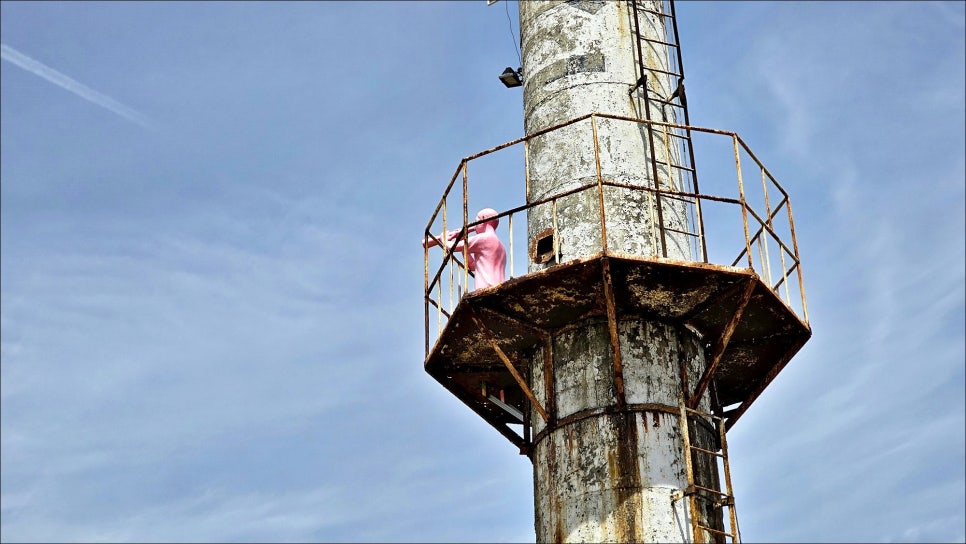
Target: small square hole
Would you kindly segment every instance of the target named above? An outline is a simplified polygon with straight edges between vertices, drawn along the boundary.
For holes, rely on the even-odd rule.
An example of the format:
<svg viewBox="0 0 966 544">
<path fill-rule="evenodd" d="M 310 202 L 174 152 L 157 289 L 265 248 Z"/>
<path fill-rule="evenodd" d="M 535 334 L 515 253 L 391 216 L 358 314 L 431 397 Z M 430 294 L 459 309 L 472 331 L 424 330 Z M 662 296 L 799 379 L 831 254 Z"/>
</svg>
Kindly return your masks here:
<svg viewBox="0 0 966 544">
<path fill-rule="evenodd" d="M 555 260 L 555 241 L 553 229 L 551 228 L 542 232 L 535 237 L 533 245 L 531 247 L 531 257 L 535 263 L 540 264 L 551 262 Z"/>
</svg>

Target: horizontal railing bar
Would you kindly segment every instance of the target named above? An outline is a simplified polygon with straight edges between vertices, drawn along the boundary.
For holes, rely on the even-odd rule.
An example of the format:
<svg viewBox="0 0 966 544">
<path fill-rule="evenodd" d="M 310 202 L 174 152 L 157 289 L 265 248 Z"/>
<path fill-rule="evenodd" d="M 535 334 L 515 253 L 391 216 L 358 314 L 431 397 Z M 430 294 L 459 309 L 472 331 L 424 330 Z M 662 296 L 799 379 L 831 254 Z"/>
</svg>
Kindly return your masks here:
<svg viewBox="0 0 966 544">
<path fill-rule="evenodd" d="M 648 120 L 629 117 L 606 113 L 592 113 L 577 119 L 582 119 L 592 115 L 601 118 L 626 121 L 641 124 L 655 125 L 707 133 L 733 137 L 737 137 L 737 134 L 731 131 L 726 131 L 704 127 L 692 126 L 654 120 Z"/>
<path fill-rule="evenodd" d="M 474 160 L 483 156 L 543 135 L 550 132 L 581 122 L 595 116 L 601 118 L 631 122 L 638 124 L 664 126 L 678 129 L 726 136 L 737 137 L 737 134 L 731 131 L 726 131 L 704 127 L 685 125 L 654 120 L 636 118 L 605 113 L 592 112 L 578 117 L 546 128 L 486 150 L 466 157 L 461 160 L 466 161 Z M 771 177 L 770 173 L 766 170 L 766 174 Z"/>
<path fill-rule="evenodd" d="M 700 199 L 733 204 L 741 204 L 741 200 L 727 197 L 720 197 L 713 195 L 701 194 L 681 191 L 677 191 L 669 189 L 661 189 L 660 191 L 662 198 L 669 195 L 686 196 Z M 659 191 L 652 187 L 632 185 L 623 183 L 604 180 L 603 185 L 621 188 L 646 191 L 654 193 Z"/>
</svg>

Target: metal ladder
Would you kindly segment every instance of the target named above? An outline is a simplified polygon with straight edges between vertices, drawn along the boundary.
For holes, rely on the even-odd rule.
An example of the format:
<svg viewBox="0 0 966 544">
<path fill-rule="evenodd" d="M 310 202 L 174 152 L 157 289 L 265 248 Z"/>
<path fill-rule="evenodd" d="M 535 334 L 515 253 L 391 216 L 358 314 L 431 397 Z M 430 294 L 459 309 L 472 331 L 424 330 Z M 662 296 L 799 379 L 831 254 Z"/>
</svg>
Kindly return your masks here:
<svg viewBox="0 0 966 544">
<path fill-rule="evenodd" d="M 682 398 L 679 403 L 680 413 L 680 429 L 684 446 L 687 487 L 672 496 L 672 503 L 687 496 L 692 530 L 692 542 L 727 542 L 729 538 L 732 543 L 740 543 L 740 532 L 738 526 L 728 458 L 725 426 L 724 418 L 688 408 Z M 725 479 L 725 492 L 699 485 L 695 482 L 693 457 L 696 454 L 711 456 L 715 465 L 720 457 Z M 690 424 L 696 420 L 694 416 L 711 420 L 717 432 L 720 448 L 717 452 L 693 445 L 690 438 Z M 710 502 L 713 508 L 727 509 L 730 531 L 726 532 L 700 524 L 699 518 L 697 514 L 698 500 Z"/>
<path fill-rule="evenodd" d="M 645 0 L 629 0 L 630 11 L 636 40 L 637 82 L 629 91 L 629 95 L 642 94 L 643 110 L 643 119 L 674 123 L 690 126 L 684 83 L 683 62 L 673 0 L 660 0 L 651 4 L 657 4 L 657 10 L 644 7 Z M 666 166 L 668 171 L 677 173 L 668 182 L 669 189 L 696 194 L 700 194 L 694 158 L 691 130 L 647 125 L 647 136 L 652 159 L 651 163 L 656 192 L 658 221 L 661 225 L 661 255 L 667 258 L 667 244 L 664 229 L 691 237 L 696 240 L 695 249 L 700 248 L 702 260 L 708 263 L 700 199 L 684 197 L 662 193 L 657 168 L 659 164 Z M 664 225 L 661 198 L 683 201 L 690 205 L 689 224 L 685 231 L 672 229 Z M 654 154 L 655 138 L 663 139 L 666 147 L 676 146 L 680 151 L 680 165 L 658 160 Z M 667 70 L 645 64 L 644 48 L 667 49 L 668 62 Z M 641 18 L 658 17 L 664 29 L 664 37 L 653 37 L 641 32 Z M 648 85 L 648 80 L 667 78 L 674 88 L 667 96 L 659 96 Z M 675 187 L 675 177 L 680 180 L 680 184 Z"/>
</svg>

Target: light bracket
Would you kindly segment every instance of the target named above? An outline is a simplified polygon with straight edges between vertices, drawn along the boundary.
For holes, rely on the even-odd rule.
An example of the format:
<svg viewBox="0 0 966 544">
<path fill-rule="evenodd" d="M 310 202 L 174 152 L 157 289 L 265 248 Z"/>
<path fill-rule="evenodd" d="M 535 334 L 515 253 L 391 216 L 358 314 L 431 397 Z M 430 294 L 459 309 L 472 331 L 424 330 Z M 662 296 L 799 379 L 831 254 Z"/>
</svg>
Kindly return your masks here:
<svg viewBox="0 0 966 544">
<path fill-rule="evenodd" d="M 522 67 L 515 70 L 508 66 L 499 76 L 500 81 L 508 88 L 518 87 L 522 85 L 523 81 L 522 76 Z"/>
</svg>

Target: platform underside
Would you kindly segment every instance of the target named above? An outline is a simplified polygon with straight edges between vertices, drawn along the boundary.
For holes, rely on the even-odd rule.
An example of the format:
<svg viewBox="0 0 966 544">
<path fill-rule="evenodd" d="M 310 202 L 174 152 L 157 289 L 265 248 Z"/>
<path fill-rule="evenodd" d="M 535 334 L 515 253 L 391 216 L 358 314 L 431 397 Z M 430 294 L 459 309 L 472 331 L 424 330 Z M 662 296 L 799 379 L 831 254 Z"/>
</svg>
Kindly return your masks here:
<svg viewBox="0 0 966 544">
<path fill-rule="evenodd" d="M 531 354 L 556 332 L 592 319 L 607 318 L 605 284 L 609 278 L 617 320 L 643 319 L 690 326 L 700 334 L 710 350 L 725 340 L 711 383 L 730 428 L 812 334 L 810 329 L 751 270 L 710 264 L 600 253 L 588 258 L 567 263 L 513 279 L 465 296 L 453 313 L 425 361 L 426 371 L 519 447 L 528 440 L 506 426 L 521 422 L 487 397 L 502 390 L 506 404 L 526 413 L 526 396 L 501 356 L 501 350 L 520 376 L 526 376 L 526 364 Z"/>
</svg>

